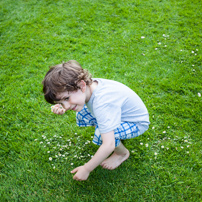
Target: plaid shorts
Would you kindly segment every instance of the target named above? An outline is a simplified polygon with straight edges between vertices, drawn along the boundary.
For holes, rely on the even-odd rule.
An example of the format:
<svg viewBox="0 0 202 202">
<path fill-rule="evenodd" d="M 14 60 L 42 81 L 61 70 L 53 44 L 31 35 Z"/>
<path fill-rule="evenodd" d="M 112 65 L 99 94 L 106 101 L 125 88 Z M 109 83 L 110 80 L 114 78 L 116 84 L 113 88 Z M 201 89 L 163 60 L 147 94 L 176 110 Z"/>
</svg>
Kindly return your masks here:
<svg viewBox="0 0 202 202">
<path fill-rule="evenodd" d="M 78 126 L 82 127 L 91 126 L 95 126 L 95 130 L 94 137 L 92 142 L 95 144 L 100 145 L 102 144 L 102 140 L 100 132 L 98 126 L 96 118 L 92 116 L 85 104 L 83 109 L 79 112 L 77 112 L 76 117 L 76 122 Z M 115 141 L 115 145 L 116 147 L 120 144 L 121 140 L 130 139 L 138 136 L 142 134 L 139 129 L 137 125 L 137 124 L 129 122 L 121 122 L 119 126 L 114 130 Z"/>
</svg>

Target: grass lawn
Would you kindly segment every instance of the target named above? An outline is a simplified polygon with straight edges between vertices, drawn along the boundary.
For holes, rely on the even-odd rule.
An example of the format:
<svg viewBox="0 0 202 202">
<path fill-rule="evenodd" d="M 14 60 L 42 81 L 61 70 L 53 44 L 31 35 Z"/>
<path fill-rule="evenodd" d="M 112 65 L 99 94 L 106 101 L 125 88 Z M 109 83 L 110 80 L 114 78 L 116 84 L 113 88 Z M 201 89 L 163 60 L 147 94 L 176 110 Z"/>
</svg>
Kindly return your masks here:
<svg viewBox="0 0 202 202">
<path fill-rule="evenodd" d="M 147 0 L 143 1 L 135 0 L 116 1 L 112 0 L 71 0 L 0 0 L 0 28 L 1 32 L 0 45 L 0 174 L 0 201 L 84 201 L 139 201 L 190 201 L 195 202 L 202 201 L 202 107 L 202 45 L 202 19 L 201 15 L 202 5 L 199 0 Z M 42 87 L 41 83 L 49 67 L 71 59 L 77 60 L 82 66 L 90 71 L 94 77 L 116 80 L 125 84 L 135 91 L 143 100 L 149 111 L 151 124 L 149 130 L 139 137 L 124 142 L 131 154 L 128 160 L 115 170 L 109 171 L 98 167 L 90 175 L 88 181 L 78 182 L 73 180 L 70 171 L 74 168 L 87 162 L 98 148 L 91 141 L 94 132 L 94 128 L 80 128 L 75 125 L 75 113 L 69 112 L 62 116 L 54 115 L 50 109 L 51 105 L 45 102 L 42 92 Z"/>
</svg>

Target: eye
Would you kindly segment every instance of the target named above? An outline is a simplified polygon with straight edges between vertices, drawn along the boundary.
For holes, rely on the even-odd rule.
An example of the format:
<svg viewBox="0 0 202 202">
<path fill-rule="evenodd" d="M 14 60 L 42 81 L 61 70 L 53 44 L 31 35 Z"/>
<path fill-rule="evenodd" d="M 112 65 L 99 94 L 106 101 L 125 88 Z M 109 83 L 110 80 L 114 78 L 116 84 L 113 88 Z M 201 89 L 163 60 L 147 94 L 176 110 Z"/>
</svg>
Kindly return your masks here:
<svg viewBox="0 0 202 202">
<path fill-rule="evenodd" d="M 68 97 L 63 100 L 67 101 L 69 100 L 69 97 Z"/>
</svg>

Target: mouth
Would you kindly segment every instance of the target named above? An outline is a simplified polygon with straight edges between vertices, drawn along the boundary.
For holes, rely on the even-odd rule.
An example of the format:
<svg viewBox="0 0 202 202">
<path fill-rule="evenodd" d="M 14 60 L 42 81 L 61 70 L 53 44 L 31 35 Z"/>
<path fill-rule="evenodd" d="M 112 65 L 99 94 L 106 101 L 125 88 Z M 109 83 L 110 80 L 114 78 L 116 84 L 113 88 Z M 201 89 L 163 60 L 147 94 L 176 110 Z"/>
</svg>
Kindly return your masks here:
<svg viewBox="0 0 202 202">
<path fill-rule="evenodd" d="M 76 104 L 71 110 L 75 111 L 75 110 L 77 106 Z"/>
</svg>

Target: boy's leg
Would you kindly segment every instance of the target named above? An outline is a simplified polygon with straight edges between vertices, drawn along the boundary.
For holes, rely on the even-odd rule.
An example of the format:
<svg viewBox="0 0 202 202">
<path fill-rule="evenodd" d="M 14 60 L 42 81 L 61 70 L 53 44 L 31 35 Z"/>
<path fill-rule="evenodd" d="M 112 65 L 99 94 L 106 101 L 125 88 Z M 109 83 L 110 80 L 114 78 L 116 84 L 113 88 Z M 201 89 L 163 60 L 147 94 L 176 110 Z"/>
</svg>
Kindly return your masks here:
<svg viewBox="0 0 202 202">
<path fill-rule="evenodd" d="M 89 111 L 87 107 L 86 106 L 85 104 L 83 108 L 80 112 L 77 112 L 76 115 L 76 122 L 78 126 L 82 127 L 91 126 L 95 126 L 97 125 L 97 121 L 96 120 Z"/>
<path fill-rule="evenodd" d="M 101 163 L 100 165 L 104 168 L 107 169 L 112 170 L 116 168 L 120 165 L 126 160 L 129 158 L 130 154 L 130 153 L 126 147 L 121 143 L 123 142 L 120 142 L 119 146 L 116 147 L 112 155 Z"/>
<path fill-rule="evenodd" d="M 100 165 L 104 168 L 109 169 L 111 170 L 116 168 L 128 158 L 130 154 L 129 152 L 122 143 L 121 140 L 130 139 L 136 137 L 140 135 L 148 129 L 148 126 L 142 126 L 139 124 L 126 122 L 122 122 L 118 128 L 114 130 L 115 140 L 115 145 L 116 147 L 113 154 L 108 158 L 101 163 Z M 98 142 L 101 144 L 101 141 Z M 94 138 L 97 139 L 99 138 Z"/>
</svg>

